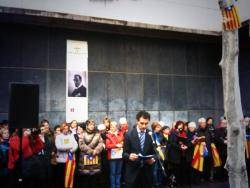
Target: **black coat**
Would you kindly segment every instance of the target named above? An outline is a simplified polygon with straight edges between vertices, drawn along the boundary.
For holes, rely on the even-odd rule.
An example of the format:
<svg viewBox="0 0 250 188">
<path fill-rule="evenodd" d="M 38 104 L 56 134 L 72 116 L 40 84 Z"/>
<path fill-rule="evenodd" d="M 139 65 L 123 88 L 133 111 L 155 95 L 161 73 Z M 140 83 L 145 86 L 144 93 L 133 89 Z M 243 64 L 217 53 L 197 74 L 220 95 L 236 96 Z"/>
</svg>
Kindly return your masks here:
<svg viewBox="0 0 250 188">
<path fill-rule="evenodd" d="M 172 131 L 169 137 L 169 142 L 167 150 L 167 158 L 168 162 L 175 164 L 180 164 L 181 160 L 181 156 L 182 152 L 181 148 L 179 144 L 179 139 L 178 132 L 176 131 Z"/>
<path fill-rule="evenodd" d="M 196 145 L 193 145 L 191 141 L 193 141 L 194 137 L 196 134 L 196 132 L 189 132 L 188 130 L 187 134 L 187 138 L 188 142 L 187 143 L 188 149 L 186 151 L 186 158 L 187 162 L 192 162 L 194 151 L 194 146 Z"/>
<path fill-rule="evenodd" d="M 169 143 L 169 135 L 168 138 L 167 138 L 163 136 L 162 135 L 161 144 L 162 146 L 166 146 L 167 147 Z"/>
<path fill-rule="evenodd" d="M 213 124 L 211 125 L 208 124 L 206 125 L 210 134 L 211 138 L 211 142 L 215 142 L 215 128 Z"/>
<path fill-rule="evenodd" d="M 133 128 L 132 130 L 127 133 L 126 132 L 124 143 L 123 159 L 125 160 L 125 170 L 126 168 L 125 175 L 125 181 L 130 184 L 133 184 L 136 180 L 137 176 L 141 173 L 143 173 L 145 178 L 146 178 L 146 181 L 149 181 L 149 184 L 152 184 L 152 165 L 149 165 L 145 163 L 142 164 L 140 160 L 134 161 L 129 160 L 129 157 L 131 153 L 139 154 L 140 153 L 143 155 L 155 155 L 155 152 L 153 147 L 153 143 L 151 137 L 148 133 L 148 129 L 146 132 L 145 137 L 145 141 L 143 151 L 141 150 L 139 136 L 138 138 L 138 133 L 136 128 Z"/>
<path fill-rule="evenodd" d="M 82 86 L 74 90 L 71 95 L 73 97 L 86 97 L 86 89 L 82 84 Z"/>
<path fill-rule="evenodd" d="M 211 135 L 207 127 L 204 129 L 199 128 L 197 132 L 197 135 L 198 137 L 205 136 L 205 140 L 206 146 L 208 150 L 208 157 L 212 157 L 211 149 L 211 145 L 212 141 Z"/>
<path fill-rule="evenodd" d="M 222 127 L 217 129 L 216 129 L 215 133 L 215 137 L 216 145 L 220 155 L 222 158 L 226 158 L 227 154 L 227 144 L 224 143 L 225 140 L 227 140 L 227 129 Z"/>
</svg>

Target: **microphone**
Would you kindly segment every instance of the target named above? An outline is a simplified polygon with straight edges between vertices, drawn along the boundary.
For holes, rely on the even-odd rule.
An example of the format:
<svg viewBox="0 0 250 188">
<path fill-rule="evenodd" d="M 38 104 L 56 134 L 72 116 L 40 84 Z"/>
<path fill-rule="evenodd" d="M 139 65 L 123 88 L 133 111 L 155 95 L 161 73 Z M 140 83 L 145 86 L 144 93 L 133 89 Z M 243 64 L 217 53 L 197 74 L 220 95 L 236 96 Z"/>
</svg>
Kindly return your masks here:
<svg viewBox="0 0 250 188">
<path fill-rule="evenodd" d="M 148 134 L 150 136 L 153 143 L 154 144 L 155 144 L 155 140 L 153 139 L 153 135 L 152 131 L 149 131 Z"/>
<path fill-rule="evenodd" d="M 157 147 L 155 140 L 153 139 L 153 135 L 152 131 L 149 131 L 148 133 L 150 136 L 153 143 L 153 147 L 156 154 L 159 159 L 159 152 L 156 147 Z M 159 163 L 162 170 L 164 176 L 167 177 L 164 166 L 161 160 L 158 160 Z"/>
</svg>

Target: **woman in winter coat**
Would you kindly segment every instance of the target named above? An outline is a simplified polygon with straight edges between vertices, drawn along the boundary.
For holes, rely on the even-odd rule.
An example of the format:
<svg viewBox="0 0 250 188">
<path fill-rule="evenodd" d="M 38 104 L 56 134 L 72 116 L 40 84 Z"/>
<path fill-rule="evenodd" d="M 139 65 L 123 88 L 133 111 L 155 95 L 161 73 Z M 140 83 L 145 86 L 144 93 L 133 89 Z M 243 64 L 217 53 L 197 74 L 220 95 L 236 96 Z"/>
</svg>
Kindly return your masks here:
<svg viewBox="0 0 250 188">
<path fill-rule="evenodd" d="M 168 153 L 168 160 L 172 167 L 175 178 L 176 176 L 177 185 L 183 186 L 187 181 L 186 173 L 188 164 L 186 158 L 186 150 L 188 149 L 186 141 L 187 141 L 187 136 L 185 131 L 184 130 L 184 122 L 180 121 L 177 121 L 174 130 L 172 130 L 169 139 L 169 143 L 168 150 L 167 155 Z"/>
<path fill-rule="evenodd" d="M 83 136 L 79 137 L 79 146 L 80 150 L 79 163 L 78 169 L 79 173 L 79 175 L 82 175 L 81 181 L 79 183 L 80 187 L 98 187 L 97 183 L 100 182 L 99 179 L 99 174 L 101 170 L 101 166 L 100 155 L 103 149 L 103 140 L 100 134 L 95 128 L 95 124 L 93 120 L 87 120 L 86 123 L 86 130 L 87 131 L 83 132 Z"/>
</svg>

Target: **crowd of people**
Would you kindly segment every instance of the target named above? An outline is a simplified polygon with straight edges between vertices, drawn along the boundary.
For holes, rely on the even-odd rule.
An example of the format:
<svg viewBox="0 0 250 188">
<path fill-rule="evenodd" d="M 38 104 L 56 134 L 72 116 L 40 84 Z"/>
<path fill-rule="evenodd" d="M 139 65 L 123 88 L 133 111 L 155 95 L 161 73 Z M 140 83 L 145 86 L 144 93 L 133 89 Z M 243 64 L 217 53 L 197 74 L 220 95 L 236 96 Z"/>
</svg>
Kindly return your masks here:
<svg viewBox="0 0 250 188">
<path fill-rule="evenodd" d="M 161 121 L 155 121 L 148 125 L 150 121 L 150 114 L 145 111 L 140 111 L 136 117 L 136 124 L 129 126 L 125 117 L 121 117 L 118 122 L 111 120 L 107 117 L 104 118 L 102 123 L 96 126 L 95 121 L 90 119 L 83 123 L 79 123 L 74 120 L 70 123 L 63 122 L 61 125 L 57 125 L 52 128 L 48 120 L 42 120 L 38 128 L 9 129 L 8 121 L 3 121 L 0 126 L 0 172 L 1 184 L 5 187 L 18 187 L 19 183 L 27 187 L 54 187 L 58 188 L 69 187 L 111 187 L 109 188 L 132 187 L 167 187 L 190 186 L 194 184 L 201 184 L 207 181 L 211 182 L 216 181 L 226 181 L 228 177 L 227 172 L 224 168 L 227 156 L 227 121 L 223 116 L 216 126 L 212 117 L 204 118 L 200 118 L 195 122 L 185 122 L 180 120 L 168 125 Z"/>
</svg>

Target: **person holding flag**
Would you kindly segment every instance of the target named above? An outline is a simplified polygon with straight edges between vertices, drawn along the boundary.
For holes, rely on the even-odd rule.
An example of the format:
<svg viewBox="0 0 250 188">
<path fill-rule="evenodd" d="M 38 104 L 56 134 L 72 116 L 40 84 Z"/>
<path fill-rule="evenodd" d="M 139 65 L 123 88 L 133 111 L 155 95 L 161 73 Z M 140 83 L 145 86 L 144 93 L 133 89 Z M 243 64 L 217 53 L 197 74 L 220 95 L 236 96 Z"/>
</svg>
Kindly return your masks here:
<svg viewBox="0 0 250 188">
<path fill-rule="evenodd" d="M 71 188 L 73 187 L 74 173 L 76 164 L 75 163 L 75 151 L 77 150 L 78 146 L 78 145 L 73 135 L 69 132 L 69 127 L 65 121 L 60 127 L 62 134 L 60 134 L 56 136 L 55 143 L 57 151 L 57 155 L 56 162 L 57 160 L 56 179 L 56 187 L 60 188 L 63 187 Z"/>
<path fill-rule="evenodd" d="M 209 181 L 213 181 L 213 178 L 211 172 L 212 165 L 214 166 L 212 167 L 217 167 L 221 166 L 221 162 L 218 151 L 217 150 L 215 145 L 212 141 L 211 135 L 207 126 L 206 125 L 206 119 L 201 117 L 198 121 L 199 125 L 199 128 L 197 132 L 197 136 L 196 141 L 197 143 L 195 147 L 194 152 L 193 159 L 191 164 L 193 168 L 200 172 L 201 177 L 201 181 L 204 181 L 205 179 Z"/>
</svg>

